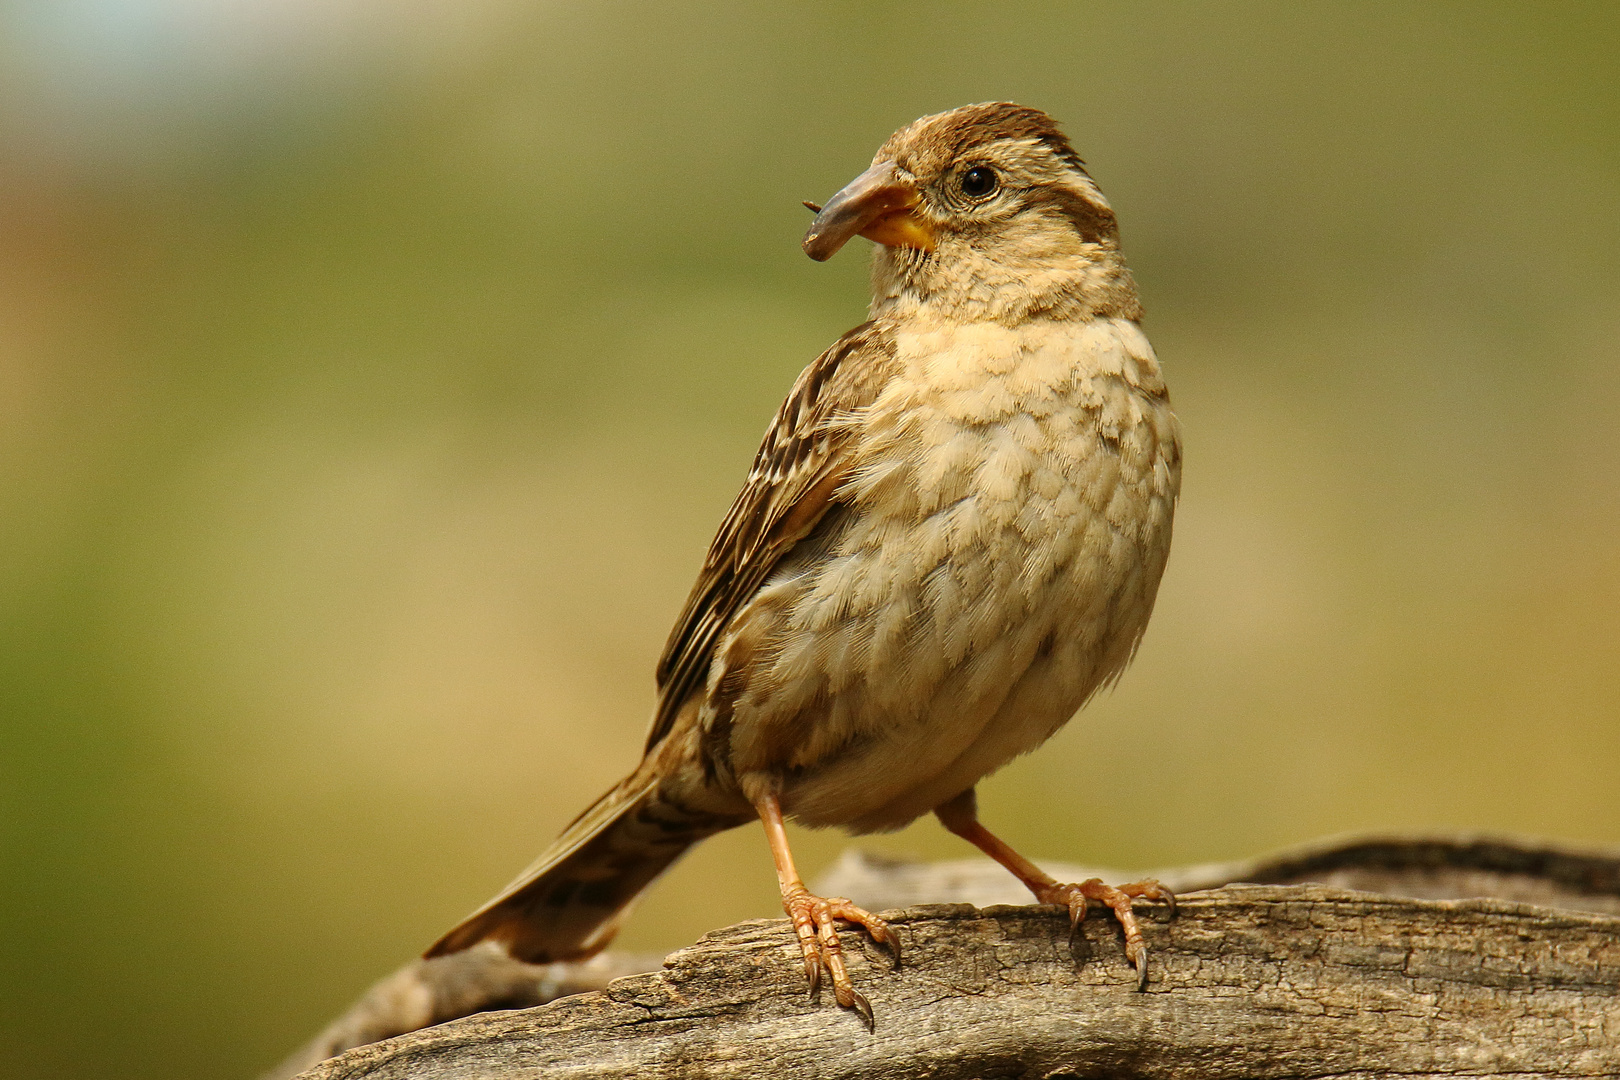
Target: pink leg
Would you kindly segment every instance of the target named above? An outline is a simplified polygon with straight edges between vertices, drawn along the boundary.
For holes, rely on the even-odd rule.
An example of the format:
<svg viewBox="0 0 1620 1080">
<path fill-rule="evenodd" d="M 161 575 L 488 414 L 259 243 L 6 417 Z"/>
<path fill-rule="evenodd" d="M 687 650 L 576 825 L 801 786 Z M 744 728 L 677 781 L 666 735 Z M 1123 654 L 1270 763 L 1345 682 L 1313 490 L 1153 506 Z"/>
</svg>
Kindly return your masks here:
<svg viewBox="0 0 1620 1080">
<path fill-rule="evenodd" d="M 972 843 L 1019 878 L 1041 903 L 1056 904 L 1068 908 L 1073 933 L 1086 915 L 1089 900 L 1099 902 L 1113 911 L 1124 933 L 1126 958 L 1135 966 L 1139 990 L 1145 990 L 1147 983 L 1147 949 L 1133 910 L 1133 897 L 1167 902 L 1174 914 L 1175 899 L 1172 893 L 1152 879 L 1112 887 L 1096 878 L 1075 884 L 1060 883 L 1014 850 L 984 827 L 977 819 L 975 793 L 970 789 L 934 810 L 936 815 L 948 830 Z"/>
<path fill-rule="evenodd" d="M 799 940 L 811 994 L 818 993 L 824 971 L 839 1005 L 859 1013 L 869 1028 L 874 1026 L 873 1012 L 867 999 L 854 988 L 845 964 L 834 920 L 839 919 L 864 927 L 875 942 L 890 948 L 898 967 L 900 951 L 899 939 L 883 920 L 843 898 L 822 898 L 810 894 L 795 869 L 786 836 L 780 805 L 774 796 L 766 796 L 756 804 L 775 861 L 783 905 Z"/>
</svg>

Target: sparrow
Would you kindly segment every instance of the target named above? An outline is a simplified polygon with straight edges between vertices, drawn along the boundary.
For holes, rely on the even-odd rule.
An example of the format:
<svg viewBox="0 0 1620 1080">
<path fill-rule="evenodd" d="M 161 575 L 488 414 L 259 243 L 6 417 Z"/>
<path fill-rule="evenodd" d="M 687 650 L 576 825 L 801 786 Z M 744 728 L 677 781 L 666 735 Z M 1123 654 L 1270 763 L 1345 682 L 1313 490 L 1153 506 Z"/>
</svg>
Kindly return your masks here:
<svg viewBox="0 0 1620 1080">
<path fill-rule="evenodd" d="M 996 101 L 923 117 L 895 132 L 864 171 L 817 211 L 802 247 L 813 260 L 827 260 L 857 234 L 875 242 L 869 317 L 804 368 L 770 425 L 740 493 L 724 518 L 656 669 L 658 697 L 641 764 L 577 818 L 528 870 L 426 951 L 431 958 L 492 940 L 523 961 L 549 962 L 589 957 L 608 944 L 632 900 L 696 841 L 757 819 L 763 825 L 813 997 L 825 976 L 838 1002 L 872 1024 L 871 1004 L 851 984 L 836 923 L 859 925 L 899 963 L 899 939 L 883 920 L 843 899 L 813 896 L 795 868 L 783 821 L 862 834 L 898 829 L 928 812 L 1018 876 L 1040 902 L 1065 906 L 1075 927 L 1095 900 L 1116 914 L 1140 989 L 1147 985 L 1147 952 L 1132 900 L 1175 901 L 1156 881 L 1059 883 L 987 830 L 976 817 L 975 783 L 1016 757 L 1041 745 L 1129 664 L 1143 636 L 1168 555 L 1182 467 L 1179 430 L 1120 244 L 1116 216 L 1067 138 L 1044 111 Z"/>
</svg>

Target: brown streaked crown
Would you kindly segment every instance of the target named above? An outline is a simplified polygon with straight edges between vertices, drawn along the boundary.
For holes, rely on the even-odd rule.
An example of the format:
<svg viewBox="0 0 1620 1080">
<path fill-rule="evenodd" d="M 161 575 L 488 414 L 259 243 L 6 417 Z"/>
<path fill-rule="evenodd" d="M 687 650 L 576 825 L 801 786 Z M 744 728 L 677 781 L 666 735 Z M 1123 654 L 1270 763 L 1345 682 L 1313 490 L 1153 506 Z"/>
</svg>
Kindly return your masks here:
<svg viewBox="0 0 1620 1080">
<path fill-rule="evenodd" d="M 910 153 L 950 159 L 962 157 L 974 149 L 1000 141 L 1029 141 L 1041 144 L 1067 165 L 1084 174 L 1085 164 L 1054 119 L 1041 110 L 1009 102 L 988 102 L 964 106 L 945 112 L 922 117 L 896 132 L 881 146 L 876 159 L 893 158 L 903 147 Z"/>
</svg>

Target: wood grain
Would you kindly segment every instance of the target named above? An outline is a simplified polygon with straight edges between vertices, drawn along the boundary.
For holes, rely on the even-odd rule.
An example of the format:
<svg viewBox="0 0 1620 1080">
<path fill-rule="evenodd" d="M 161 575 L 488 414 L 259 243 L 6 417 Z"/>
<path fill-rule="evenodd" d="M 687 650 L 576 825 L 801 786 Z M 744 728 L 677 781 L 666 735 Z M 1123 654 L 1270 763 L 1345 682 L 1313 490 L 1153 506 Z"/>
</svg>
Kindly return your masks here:
<svg viewBox="0 0 1620 1080">
<path fill-rule="evenodd" d="M 639 963 L 611 953 L 586 965 L 517 965 L 491 951 L 416 963 L 392 977 L 328 1031 L 377 1038 L 413 1024 L 436 1025 L 346 1052 L 302 1074 L 309 1080 L 459 1080 L 472 1077 L 899 1078 L 1318 1078 L 1322 1079 L 1620 1077 L 1620 853 L 1510 838 L 1381 836 L 1332 840 L 1244 862 L 1165 871 L 1181 887 L 1231 880 L 1326 880 L 1333 884 L 1240 884 L 1186 894 L 1174 922 L 1157 906 L 1143 906 L 1152 967 L 1148 991 L 1136 994 L 1116 922 L 1094 911 L 1071 946 L 1066 918 L 1057 909 L 1033 906 L 916 905 L 886 914 L 905 943 L 905 967 L 891 973 L 886 954 L 851 931 L 844 935 L 853 974 L 877 1011 L 875 1033 L 830 1002 L 806 999 L 796 944 L 783 919 L 730 926 L 665 959 L 663 967 L 543 1006 L 442 1020 L 463 1011 L 520 1005 L 595 986 Z M 832 874 L 861 900 L 953 893 L 983 899 L 1002 885 L 977 862 L 923 865 L 851 855 Z M 305 1048 L 277 1076 L 341 1049 L 341 1039 Z M 1434 899 L 1493 890 L 1518 899 Z"/>
<path fill-rule="evenodd" d="M 567 998 L 538 1009 L 475 1016 L 349 1052 L 305 1074 L 312 1080 L 468 1080 L 487 1077 L 822 1078 L 1138 1077 L 1177 1080 L 1232 1078 L 1591 1077 L 1620 1075 L 1620 919 L 1490 900 L 1422 901 L 1308 886 L 1238 886 L 1187 896 L 1175 922 L 1152 925 L 1153 967 L 1147 993 L 1135 993 L 1115 923 L 1100 913 L 1087 920 L 1071 952 L 1066 918 L 1054 908 L 931 906 L 904 909 L 890 918 L 905 940 L 907 964 L 891 974 L 881 952 L 848 938 L 854 973 L 877 1013 L 875 1034 L 831 1003 L 806 1000 L 795 942 L 781 920 L 742 923 L 669 956 L 662 971 L 618 980 L 602 992 Z"/>
</svg>

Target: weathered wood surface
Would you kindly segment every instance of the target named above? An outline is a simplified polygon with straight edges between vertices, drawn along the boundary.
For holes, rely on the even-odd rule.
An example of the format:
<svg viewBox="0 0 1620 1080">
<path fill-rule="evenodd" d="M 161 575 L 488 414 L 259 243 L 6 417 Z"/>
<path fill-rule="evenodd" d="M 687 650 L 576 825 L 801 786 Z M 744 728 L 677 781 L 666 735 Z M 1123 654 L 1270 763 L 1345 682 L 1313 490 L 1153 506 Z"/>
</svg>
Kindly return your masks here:
<svg viewBox="0 0 1620 1080">
<path fill-rule="evenodd" d="M 475 1077 L 1003 1077 L 1517 1077 L 1620 1076 L 1620 855 L 1526 841 L 1459 837 L 1339 840 L 1251 862 L 1167 873 L 1183 888 L 1211 878 L 1322 879 L 1426 896 L 1497 891 L 1568 909 L 1509 901 L 1412 899 L 1317 885 L 1237 886 L 1185 896 L 1178 920 L 1146 924 L 1153 960 L 1148 993 L 1136 994 L 1114 922 L 1094 912 L 1071 953 L 1063 915 L 1040 907 L 917 906 L 892 915 L 906 946 L 905 967 L 890 974 L 884 954 L 847 932 L 852 968 L 878 1015 L 874 1034 L 828 1001 L 812 1005 L 802 991 L 796 948 L 782 919 L 739 924 L 667 958 L 664 969 L 540 1008 L 473 1016 L 351 1051 L 306 1073 L 310 1080 L 446 1080 Z M 979 899 L 1000 884 L 970 863 L 924 867 L 856 857 L 833 871 L 868 902 L 950 887 Z M 552 992 L 567 988 L 568 966 L 507 970 L 491 955 L 490 970 L 527 986 L 544 970 Z M 465 961 L 455 1009 L 476 1003 L 477 960 Z M 416 1016 L 446 1008 L 421 1004 L 435 993 L 431 967 L 426 984 L 415 987 Z M 598 981 L 612 960 L 597 960 Z"/>
<path fill-rule="evenodd" d="M 415 960 L 375 984 L 337 1020 L 275 1068 L 264 1074 L 259 1080 L 287 1080 L 321 1062 L 350 1049 L 485 1011 L 532 1008 L 566 996 L 601 990 L 616 978 L 654 970 L 661 962 L 658 956 L 613 952 L 602 954 L 584 962 L 535 965 L 515 960 L 491 944 L 432 960 Z"/>
<path fill-rule="evenodd" d="M 891 974 L 881 951 L 850 942 L 854 972 L 877 1013 L 875 1033 L 835 1005 L 806 1001 L 795 944 L 780 920 L 739 924 L 669 957 L 663 971 L 618 980 L 607 989 L 527 1011 L 483 1014 L 350 1052 L 306 1074 L 313 1080 L 468 1080 L 491 1077 L 961 1077 L 1322 1078 L 1511 1076 L 1598 1077 L 1620 1075 L 1620 919 L 1493 901 L 1419 901 L 1309 886 L 1238 886 L 1188 896 L 1175 923 L 1151 925 L 1154 963 L 1147 993 L 1136 993 L 1114 924 L 1100 914 L 1087 920 L 1071 955 L 1066 918 L 1054 908 L 931 906 L 903 909 L 893 919 L 906 944 L 906 964 Z"/>
</svg>

